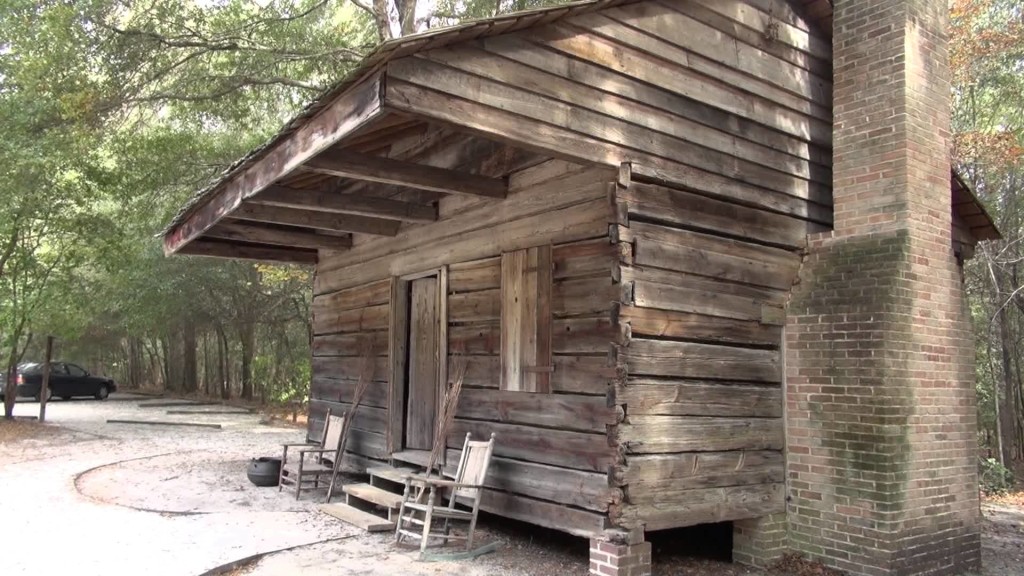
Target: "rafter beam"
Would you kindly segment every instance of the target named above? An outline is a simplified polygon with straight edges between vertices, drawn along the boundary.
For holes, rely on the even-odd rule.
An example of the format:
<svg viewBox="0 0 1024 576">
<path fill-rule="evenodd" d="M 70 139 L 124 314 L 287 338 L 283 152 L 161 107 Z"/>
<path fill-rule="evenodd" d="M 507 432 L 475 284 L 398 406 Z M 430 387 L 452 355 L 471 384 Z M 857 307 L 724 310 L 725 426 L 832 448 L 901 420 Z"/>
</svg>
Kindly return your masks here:
<svg viewBox="0 0 1024 576">
<path fill-rule="evenodd" d="M 190 242 L 180 248 L 179 253 L 182 254 L 222 258 L 277 262 L 295 264 L 317 264 L 318 255 L 316 251 L 295 249 L 271 246 L 235 244 L 213 240 L 198 239 Z"/>
<path fill-rule="evenodd" d="M 348 236 L 337 236 L 318 234 L 313 231 L 279 229 L 224 219 L 204 233 L 204 237 L 303 248 L 335 250 L 342 250 L 352 247 L 352 239 Z"/>
<path fill-rule="evenodd" d="M 232 213 L 232 217 L 244 220 L 279 224 L 339 232 L 347 232 L 386 236 L 396 236 L 401 222 L 392 220 L 308 210 L 245 203 Z"/>
<path fill-rule="evenodd" d="M 245 200 L 290 173 L 306 161 L 334 145 L 340 140 L 383 115 L 381 104 L 382 79 L 380 74 L 375 74 L 337 97 L 315 116 L 291 133 L 280 137 L 268 149 L 249 161 L 202 198 L 201 202 L 163 236 L 164 252 L 170 254 L 179 251 L 181 247 L 200 236 L 217 222 L 240 206 Z"/>
<path fill-rule="evenodd" d="M 457 194 L 498 198 L 503 198 L 507 195 L 508 185 L 507 180 L 488 177 L 452 170 L 381 157 L 365 155 L 347 151 L 331 149 L 307 161 L 304 168 L 312 171 L 340 177 L 404 186 L 449 194 Z"/>
<path fill-rule="evenodd" d="M 378 198 L 320 190 L 300 190 L 273 185 L 251 199 L 251 203 L 264 205 L 297 208 L 327 212 L 383 218 L 404 221 L 429 223 L 437 220 L 438 214 L 436 207 Z"/>
</svg>

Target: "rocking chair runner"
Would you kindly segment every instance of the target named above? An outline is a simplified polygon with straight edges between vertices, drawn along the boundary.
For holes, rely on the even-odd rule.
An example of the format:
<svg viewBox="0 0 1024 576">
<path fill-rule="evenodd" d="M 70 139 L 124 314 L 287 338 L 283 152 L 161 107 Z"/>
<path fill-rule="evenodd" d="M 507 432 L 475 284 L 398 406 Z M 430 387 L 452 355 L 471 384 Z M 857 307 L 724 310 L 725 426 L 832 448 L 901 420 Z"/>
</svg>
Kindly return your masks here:
<svg viewBox="0 0 1024 576">
<path fill-rule="evenodd" d="M 289 484 L 294 486 L 297 501 L 300 497 L 304 484 L 312 482 L 314 488 L 318 488 L 322 476 L 333 476 L 336 466 L 340 464 L 343 448 L 342 444 L 345 419 L 345 415 L 335 416 L 328 410 L 320 445 L 297 443 L 284 444 L 279 481 L 279 491 Z M 289 447 L 305 448 L 298 450 L 298 458 L 293 457 L 289 460 Z"/>
<path fill-rule="evenodd" d="M 449 540 L 466 540 L 467 551 L 472 547 L 479 506 L 494 445 L 495 434 L 491 434 L 489 441 L 473 441 L 467 432 L 466 438 L 455 477 L 452 481 L 415 475 L 406 477 L 404 493 L 396 529 L 396 542 L 401 543 L 403 536 L 421 537 L 420 552 L 425 551 L 429 537 L 440 537 L 446 545 Z M 469 521 L 467 536 L 455 536 L 450 533 L 450 521 Z M 456 508 L 456 500 L 462 498 L 468 501 L 469 510 Z M 444 519 L 441 531 L 432 531 L 432 522 Z M 446 490 L 450 490 L 447 503 L 444 502 Z M 427 494 L 426 503 L 422 502 L 423 494 Z M 413 526 L 422 526 L 421 531 Z"/>
</svg>

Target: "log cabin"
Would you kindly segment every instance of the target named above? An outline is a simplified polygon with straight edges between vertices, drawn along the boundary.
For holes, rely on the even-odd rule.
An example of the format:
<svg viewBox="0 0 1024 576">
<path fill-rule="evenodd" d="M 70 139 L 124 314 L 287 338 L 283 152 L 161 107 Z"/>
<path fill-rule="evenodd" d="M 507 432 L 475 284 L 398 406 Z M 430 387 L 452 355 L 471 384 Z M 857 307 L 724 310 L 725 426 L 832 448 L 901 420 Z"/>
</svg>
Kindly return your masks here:
<svg viewBox="0 0 1024 576">
<path fill-rule="evenodd" d="M 734 521 L 734 556 L 759 566 L 792 549 L 857 574 L 947 573 L 976 563 L 977 492 L 970 494 L 973 361 L 962 353 L 970 342 L 944 333 L 970 334 L 963 306 L 961 267 L 977 242 L 1000 236 L 979 200 L 950 169 L 943 1 L 713 0 L 598 0 L 500 16 L 386 42 L 261 147 L 240 160 L 184 207 L 164 233 L 164 252 L 315 265 L 310 435 L 316 434 L 328 409 L 347 410 L 367 342 L 375 358 L 373 381 L 353 423 L 347 457 L 360 470 L 390 463 L 422 464 L 433 445 L 440 404 L 458 358 L 468 359 L 459 404 L 445 447 L 457 451 L 466 433 L 498 436 L 484 510 L 591 539 L 591 571 L 602 574 L 644 574 L 651 569 L 646 532 L 714 522 Z M 933 329 L 916 299 L 905 315 L 900 294 L 924 298 L 945 311 L 935 344 L 906 352 L 917 364 L 908 378 L 880 358 L 918 328 Z M 921 398 L 930 365 L 954 366 L 941 384 L 954 392 L 927 401 L 958 416 L 956 431 L 932 429 L 915 400 L 882 410 L 893 389 Z M 935 446 L 960 459 L 926 486 L 919 482 Z M 910 512 L 930 501 L 934 525 Z"/>
</svg>

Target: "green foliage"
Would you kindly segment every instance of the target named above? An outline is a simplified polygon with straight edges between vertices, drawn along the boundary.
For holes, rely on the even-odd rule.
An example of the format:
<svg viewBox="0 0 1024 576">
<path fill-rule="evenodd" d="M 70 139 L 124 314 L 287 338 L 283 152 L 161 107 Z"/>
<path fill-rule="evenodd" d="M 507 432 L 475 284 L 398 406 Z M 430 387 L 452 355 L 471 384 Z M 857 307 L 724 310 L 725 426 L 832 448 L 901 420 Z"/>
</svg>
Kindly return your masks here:
<svg viewBox="0 0 1024 576">
<path fill-rule="evenodd" d="M 985 458 L 979 460 L 979 476 L 981 489 L 984 494 L 991 496 L 1006 494 L 1013 489 L 1014 483 L 1014 477 L 1012 472 L 1001 464 L 996 458 Z"/>
<path fill-rule="evenodd" d="M 0 365 L 16 362 L 22 354 L 39 358 L 44 333 L 58 336 L 58 355 L 108 373 L 127 385 L 165 386 L 185 392 L 233 394 L 252 389 L 256 396 L 279 402 L 306 396 L 309 385 L 311 283 L 308 270 L 186 257 L 164 258 L 157 234 L 184 202 L 237 158 L 266 139 L 303 105 L 343 76 L 380 38 L 473 17 L 540 6 L 536 1 L 441 3 L 425 14 L 413 0 L 334 2 L 323 0 L 185 0 L 79 0 L 0 0 L 0 112 L 6 134 L 0 145 L 0 279 Z M 397 23 L 394 14 L 415 14 L 418 19 Z"/>
</svg>

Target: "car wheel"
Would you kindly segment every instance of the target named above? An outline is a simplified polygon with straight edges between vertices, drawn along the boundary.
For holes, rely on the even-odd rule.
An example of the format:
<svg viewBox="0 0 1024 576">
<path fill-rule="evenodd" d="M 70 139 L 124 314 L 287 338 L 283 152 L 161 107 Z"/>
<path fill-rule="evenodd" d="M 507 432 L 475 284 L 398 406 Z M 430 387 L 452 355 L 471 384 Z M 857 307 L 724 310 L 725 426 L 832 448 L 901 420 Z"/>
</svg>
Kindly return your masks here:
<svg viewBox="0 0 1024 576">
<path fill-rule="evenodd" d="M 109 393 L 108 386 L 104 384 L 100 386 L 96 394 L 95 393 L 95 398 L 100 400 L 104 400 L 108 397 Z"/>
<path fill-rule="evenodd" d="M 47 390 L 46 392 L 47 394 L 46 398 L 48 402 L 52 397 L 52 391 L 48 389 Z M 38 392 L 33 398 L 36 402 L 40 402 L 41 400 L 41 396 Z"/>
</svg>

